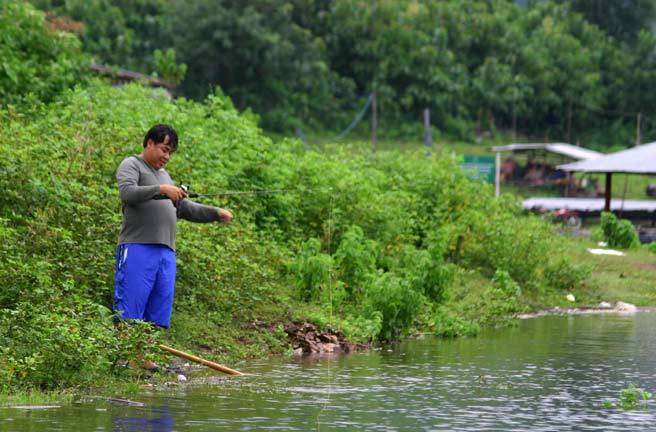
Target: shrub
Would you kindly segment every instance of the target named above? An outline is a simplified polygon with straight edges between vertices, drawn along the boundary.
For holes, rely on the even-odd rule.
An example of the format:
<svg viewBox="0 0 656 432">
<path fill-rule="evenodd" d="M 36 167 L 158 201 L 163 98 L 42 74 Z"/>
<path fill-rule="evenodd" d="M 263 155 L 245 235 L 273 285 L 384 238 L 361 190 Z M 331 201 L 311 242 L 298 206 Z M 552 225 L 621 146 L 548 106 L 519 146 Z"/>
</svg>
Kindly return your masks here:
<svg viewBox="0 0 656 432">
<path fill-rule="evenodd" d="M 423 301 L 422 296 L 411 288 L 407 280 L 402 279 L 389 273 L 383 273 L 371 279 L 371 283 L 366 288 L 363 304 L 363 314 L 367 317 L 374 317 L 379 313 L 382 319 L 379 337 L 384 340 L 394 340 L 404 333 L 414 321 L 418 314 Z"/>
<path fill-rule="evenodd" d="M 590 277 L 592 269 L 589 265 L 574 264 L 567 256 L 561 256 L 547 260 L 547 264 L 544 269 L 544 278 L 545 282 L 549 287 L 561 290 L 570 290 L 577 286 Z"/>
<path fill-rule="evenodd" d="M 519 298 L 521 295 L 521 289 L 518 283 L 514 281 L 508 272 L 499 270 L 492 277 L 493 286 L 485 290 L 476 309 L 485 311 L 485 313 L 479 317 L 478 321 L 481 325 L 492 326 L 505 326 L 514 318 L 521 308 Z"/>
<path fill-rule="evenodd" d="M 0 0 L 0 56 L 3 60 L 0 66 L 0 105 L 9 104 L 24 104 L 34 100 L 51 101 L 66 89 L 84 81 L 88 74 L 87 69 L 88 61 L 81 51 L 81 44 L 75 35 L 47 29 L 44 13 L 37 10 L 27 2 Z"/>
<path fill-rule="evenodd" d="M 552 227 L 534 216 L 520 216 L 514 206 L 509 207 L 502 201 L 489 203 L 490 207 L 486 210 L 477 210 L 466 212 L 458 223 L 456 229 L 464 238 L 461 263 L 466 267 L 479 268 L 485 275 L 492 276 L 498 271 L 506 271 L 512 279 L 525 286 L 536 286 L 540 278 L 541 271 L 548 262 L 548 257 L 558 248 L 553 243 Z"/>
<path fill-rule="evenodd" d="M 438 304 L 444 301 L 447 295 L 447 290 L 454 278 L 455 270 L 455 265 L 445 263 L 444 258 L 446 246 L 446 242 L 431 242 L 428 249 L 418 249 L 412 245 L 406 245 L 393 271 L 404 279 L 408 280 L 412 289 L 424 295 L 425 297 Z"/>
<path fill-rule="evenodd" d="M 476 336 L 480 331 L 480 327 L 476 322 L 467 321 L 460 317 L 454 312 L 442 306 L 442 307 L 437 308 L 430 324 L 432 330 L 435 335 L 448 338 L 452 338 L 466 336 Z"/>
<path fill-rule="evenodd" d="M 23 296 L 24 300 L 11 309 L 0 309 L 0 344 L 3 348 L 0 357 L 0 369 L 5 371 L 4 381 L 0 381 L 0 388 L 12 386 L 26 388 L 36 388 L 45 390 L 62 389 L 72 386 L 89 385 L 99 378 L 111 374 L 112 365 L 120 358 L 134 358 L 138 346 L 145 340 L 143 331 L 136 327 L 129 328 L 129 332 L 118 333 L 113 330 L 111 311 L 107 308 L 80 297 L 71 281 L 63 287 L 54 286 L 50 281 L 44 280 Z"/>
<path fill-rule="evenodd" d="M 361 299 L 364 286 L 376 270 L 376 264 L 379 246 L 375 241 L 364 238 L 363 230 L 358 226 L 351 226 L 344 234 L 335 254 L 335 259 L 338 269 L 340 279 L 344 284 L 347 291 L 357 303 Z"/>
<path fill-rule="evenodd" d="M 604 235 L 604 239 L 607 243 L 609 247 L 625 248 L 630 248 L 639 245 L 639 240 L 637 232 L 634 226 L 629 220 L 619 219 L 613 213 L 603 212 L 601 216 L 600 226 Z"/>
<path fill-rule="evenodd" d="M 299 291 L 301 300 L 307 301 L 318 300 L 321 292 L 330 284 L 332 263 L 332 256 L 320 253 L 321 245 L 319 240 L 312 238 L 305 242 L 302 251 L 296 258 L 292 266 L 295 277 L 296 286 Z"/>
</svg>

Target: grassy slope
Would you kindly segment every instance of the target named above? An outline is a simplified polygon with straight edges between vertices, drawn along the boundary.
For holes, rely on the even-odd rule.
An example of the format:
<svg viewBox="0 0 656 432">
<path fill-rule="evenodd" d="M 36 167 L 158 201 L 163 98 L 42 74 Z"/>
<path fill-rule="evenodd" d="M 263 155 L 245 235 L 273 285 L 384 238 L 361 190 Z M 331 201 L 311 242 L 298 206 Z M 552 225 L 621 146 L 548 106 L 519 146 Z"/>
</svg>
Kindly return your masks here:
<svg viewBox="0 0 656 432">
<path fill-rule="evenodd" d="M 598 248 L 595 241 L 585 237 L 574 237 L 563 234 L 562 241 L 567 243 L 571 256 L 576 263 L 588 265 L 592 270 L 592 275 L 587 285 L 576 294 L 577 302 L 572 304 L 563 295 L 558 297 L 548 297 L 537 295 L 525 298 L 526 304 L 532 311 L 556 306 L 565 307 L 585 305 L 594 305 L 602 301 L 613 302 L 622 301 L 642 306 L 656 306 L 656 290 L 653 290 L 653 281 L 656 277 L 656 256 L 643 248 L 628 250 L 624 257 L 594 255 L 588 252 L 588 248 Z M 651 199 L 645 195 L 646 185 L 656 182 L 655 176 L 617 174 L 613 178 L 613 197 L 640 200 Z M 433 144 L 434 150 L 462 155 L 493 156 L 492 146 L 508 144 L 512 141 L 503 137 L 499 137 L 493 140 L 487 140 L 477 143 L 444 140 Z M 463 309 L 463 305 L 472 302 L 489 283 L 488 279 L 471 277 L 464 275 L 459 286 L 455 288 L 448 307 Z M 382 150 L 399 149 L 416 149 L 424 146 L 421 140 L 404 140 L 384 139 L 378 141 L 378 148 Z M 502 192 L 514 194 L 521 197 L 540 196 L 554 196 L 554 192 L 543 188 L 524 188 L 508 186 L 502 186 Z M 592 229 L 599 223 L 598 219 L 589 221 Z M 595 178 L 603 184 L 603 176 L 589 176 Z M 369 136 L 360 136 L 355 139 L 370 140 Z M 348 146 L 348 137 L 343 143 Z"/>
</svg>

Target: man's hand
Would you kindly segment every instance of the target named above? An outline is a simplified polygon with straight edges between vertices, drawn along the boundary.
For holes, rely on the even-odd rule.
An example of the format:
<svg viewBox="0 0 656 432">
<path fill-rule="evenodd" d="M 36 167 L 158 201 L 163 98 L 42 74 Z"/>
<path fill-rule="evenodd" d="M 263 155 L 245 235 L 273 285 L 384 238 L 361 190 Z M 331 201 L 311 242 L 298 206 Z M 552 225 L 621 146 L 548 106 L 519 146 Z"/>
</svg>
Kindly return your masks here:
<svg viewBox="0 0 656 432">
<path fill-rule="evenodd" d="M 218 208 L 219 217 L 220 221 L 224 224 L 228 224 L 232 219 L 233 218 L 233 214 L 229 211 L 221 208 Z"/>
<path fill-rule="evenodd" d="M 181 188 L 168 184 L 161 184 L 160 187 L 160 194 L 165 195 L 170 198 L 173 202 L 177 202 L 186 197 L 187 197 L 187 193 Z"/>
</svg>

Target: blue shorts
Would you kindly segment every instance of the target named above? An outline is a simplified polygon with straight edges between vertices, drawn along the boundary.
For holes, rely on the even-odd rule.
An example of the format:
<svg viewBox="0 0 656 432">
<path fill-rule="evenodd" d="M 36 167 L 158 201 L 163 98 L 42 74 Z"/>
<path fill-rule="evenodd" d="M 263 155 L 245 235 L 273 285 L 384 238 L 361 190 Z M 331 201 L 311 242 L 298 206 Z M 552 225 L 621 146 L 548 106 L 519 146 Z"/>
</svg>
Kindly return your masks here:
<svg viewBox="0 0 656 432">
<path fill-rule="evenodd" d="M 113 310 L 122 320 L 142 320 L 151 322 L 159 326 L 169 328 L 174 294 L 176 271 L 176 257 L 175 252 L 166 246 L 154 244 L 124 244 L 118 246 L 116 256 L 116 272 Z"/>
</svg>

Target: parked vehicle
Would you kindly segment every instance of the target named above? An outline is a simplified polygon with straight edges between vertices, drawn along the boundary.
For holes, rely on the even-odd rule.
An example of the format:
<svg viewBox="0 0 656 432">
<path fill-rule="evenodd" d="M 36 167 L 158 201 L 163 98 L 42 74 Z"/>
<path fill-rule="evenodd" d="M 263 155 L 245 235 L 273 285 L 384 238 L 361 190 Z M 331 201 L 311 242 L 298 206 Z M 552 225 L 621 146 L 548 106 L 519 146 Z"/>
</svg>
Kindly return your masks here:
<svg viewBox="0 0 656 432">
<path fill-rule="evenodd" d="M 541 211 L 542 217 L 551 221 L 555 223 L 559 223 L 563 224 L 567 227 L 573 229 L 580 229 L 582 225 L 582 218 L 579 212 L 573 210 L 567 209 L 560 209 L 553 211 L 549 211 L 545 209 Z"/>
</svg>

